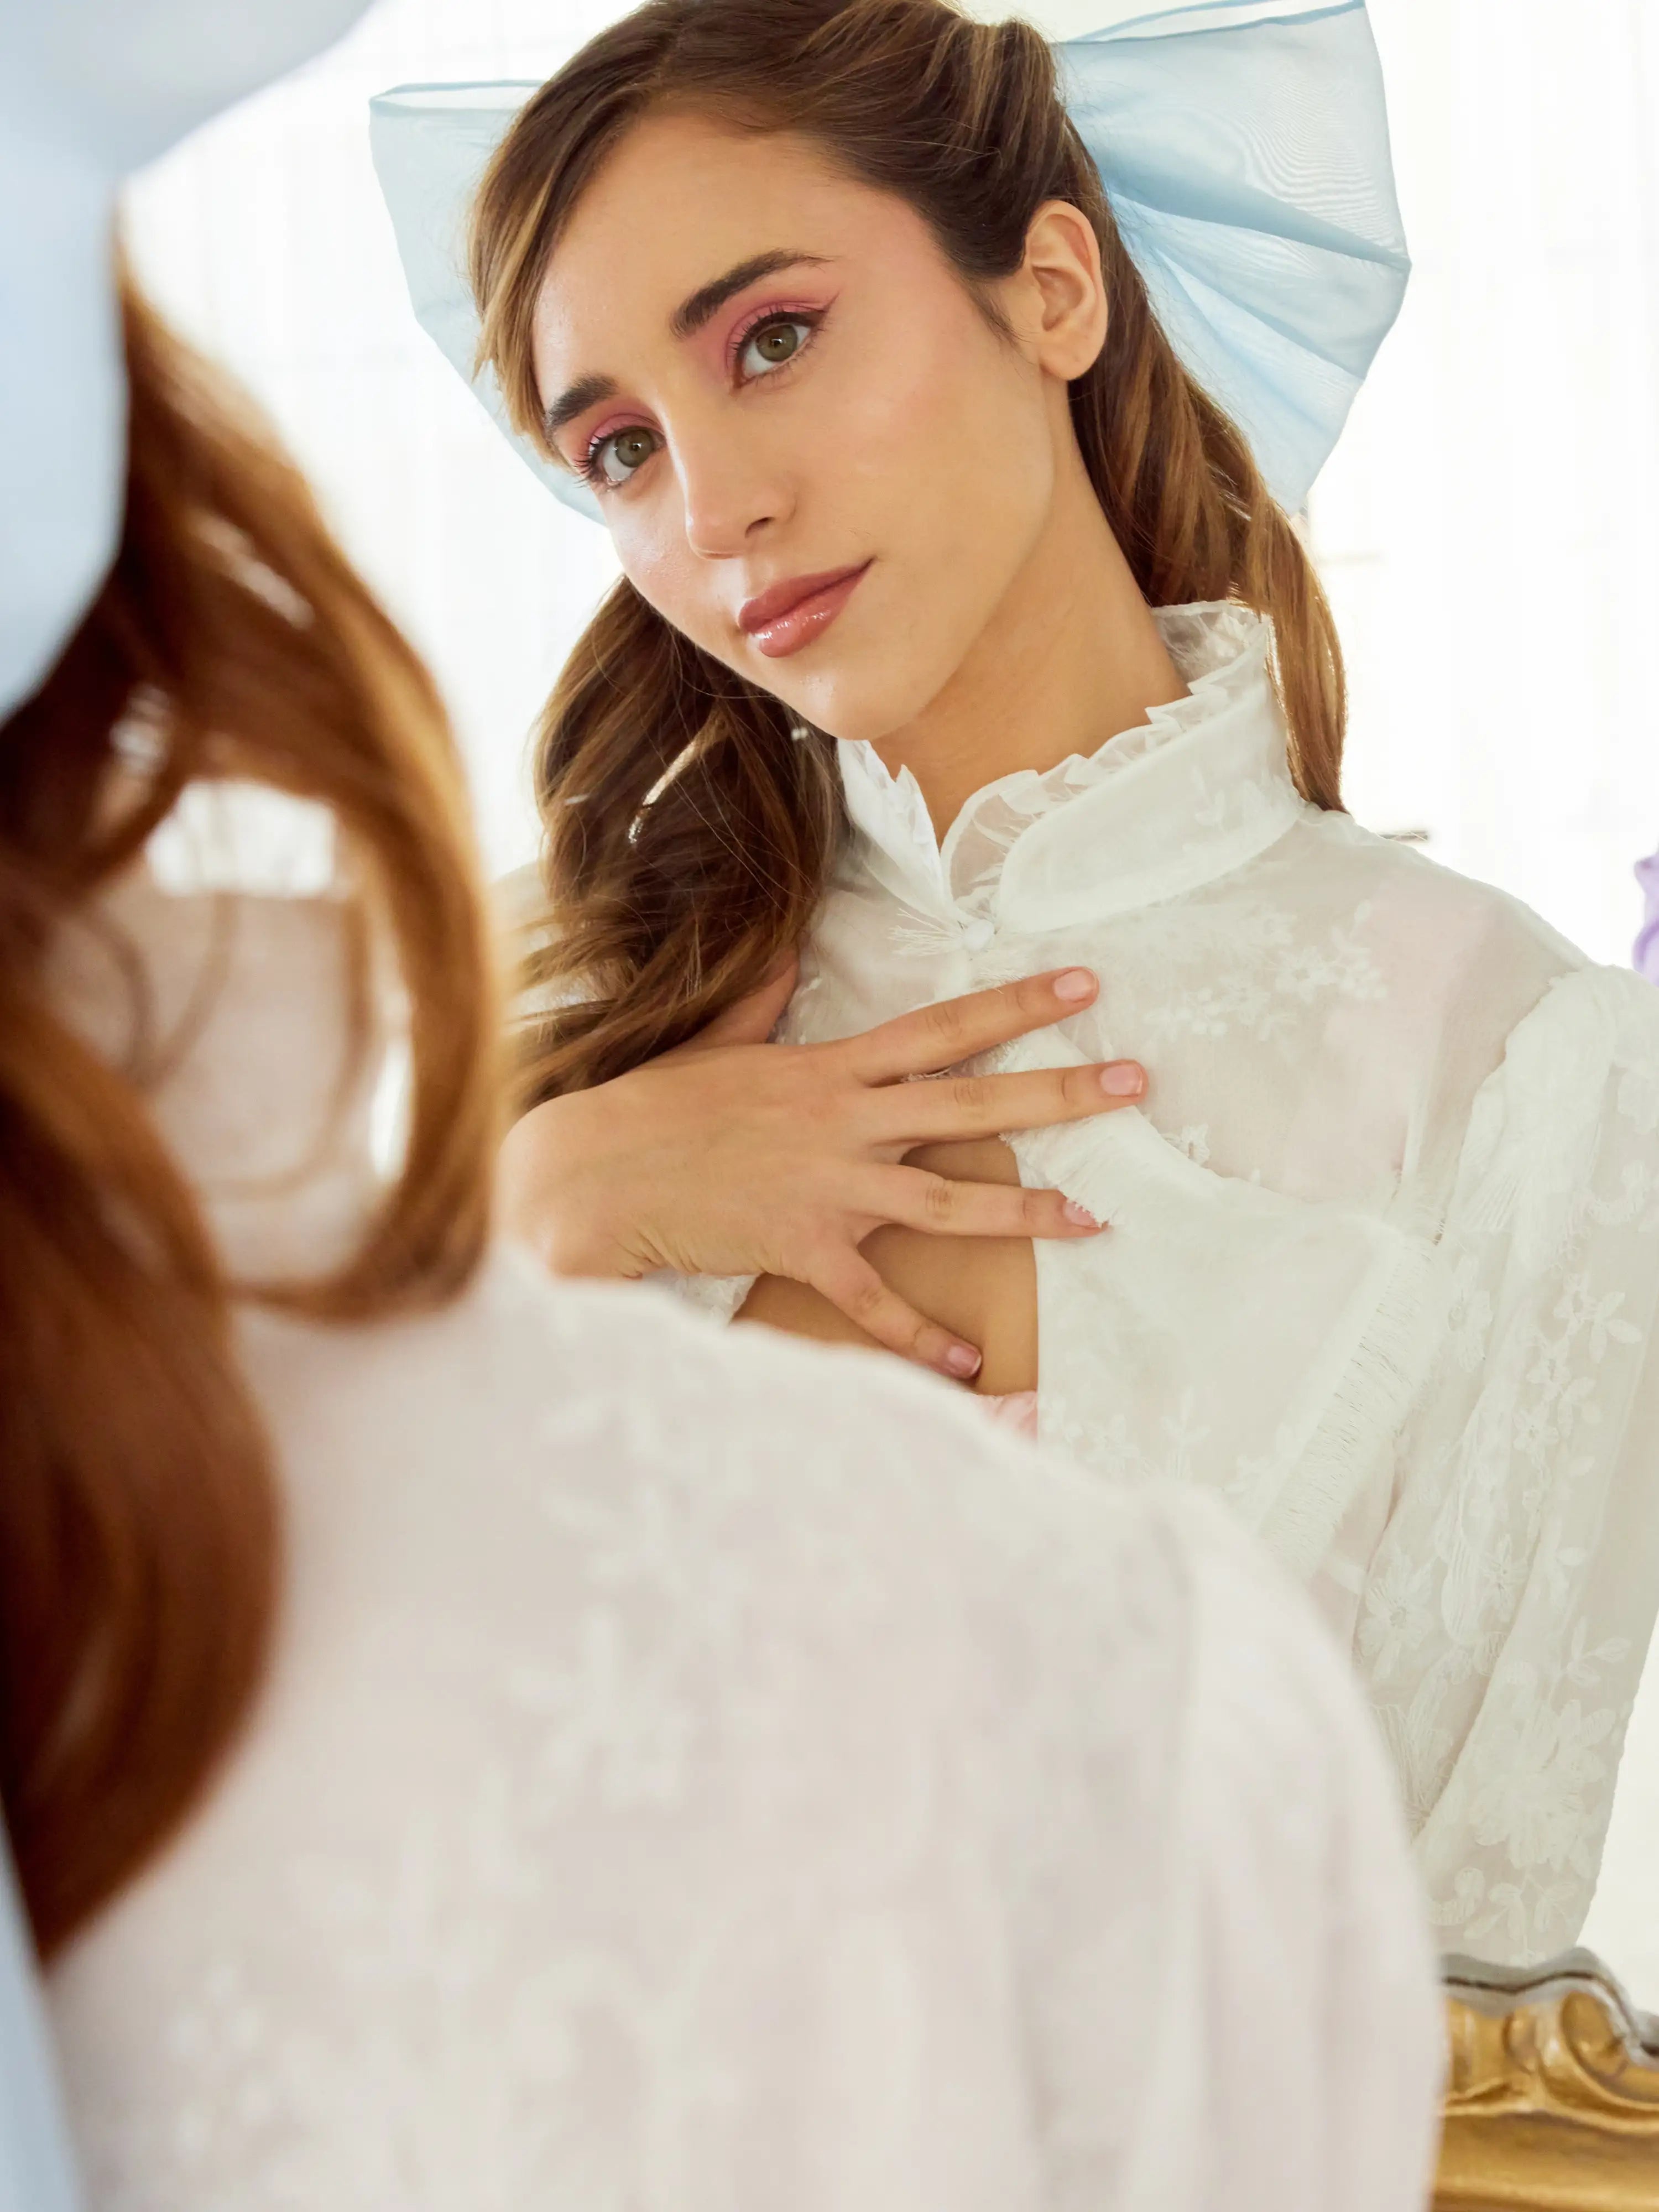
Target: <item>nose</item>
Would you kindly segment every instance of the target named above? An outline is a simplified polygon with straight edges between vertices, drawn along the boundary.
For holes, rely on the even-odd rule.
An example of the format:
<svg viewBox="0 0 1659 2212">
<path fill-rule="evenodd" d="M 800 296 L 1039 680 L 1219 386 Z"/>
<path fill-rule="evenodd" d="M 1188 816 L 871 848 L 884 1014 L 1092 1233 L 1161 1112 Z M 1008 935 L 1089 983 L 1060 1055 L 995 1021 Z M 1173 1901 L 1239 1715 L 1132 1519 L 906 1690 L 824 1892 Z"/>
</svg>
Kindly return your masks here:
<svg viewBox="0 0 1659 2212">
<path fill-rule="evenodd" d="M 728 416 L 724 421 L 702 427 L 677 441 L 674 459 L 683 500 L 686 540 L 690 550 L 706 558 L 728 557 L 747 551 L 769 528 L 787 519 L 792 500 L 778 469 L 769 465 L 745 426 L 735 427 Z"/>
</svg>

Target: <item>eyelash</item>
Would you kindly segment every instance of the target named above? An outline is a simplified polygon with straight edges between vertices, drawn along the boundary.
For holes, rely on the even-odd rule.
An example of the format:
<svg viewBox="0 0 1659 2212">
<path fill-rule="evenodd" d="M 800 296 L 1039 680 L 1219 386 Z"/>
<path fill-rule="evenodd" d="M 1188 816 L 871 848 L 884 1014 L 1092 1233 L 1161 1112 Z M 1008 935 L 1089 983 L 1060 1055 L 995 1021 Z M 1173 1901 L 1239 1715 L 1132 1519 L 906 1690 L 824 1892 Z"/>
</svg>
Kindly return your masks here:
<svg viewBox="0 0 1659 2212">
<path fill-rule="evenodd" d="M 733 372 L 749 341 L 771 325 L 805 324 L 809 335 L 802 346 L 784 367 L 790 367 L 811 348 L 827 318 L 827 309 L 773 304 L 757 312 L 747 322 L 738 326 L 727 343 L 727 374 Z"/>
<path fill-rule="evenodd" d="M 738 327 L 727 344 L 728 374 L 741 358 L 744 348 L 754 337 L 774 325 L 801 324 L 807 326 L 808 335 L 798 351 L 779 368 L 787 371 L 811 349 L 827 319 L 827 309 L 778 307 L 775 304 L 757 312 L 749 322 Z M 602 496 L 623 488 L 605 477 L 599 456 L 611 441 L 639 426 L 625 425 L 596 438 L 576 463 L 575 471 L 581 481 Z M 751 377 L 748 381 L 771 381 L 781 371 L 775 368 L 762 377 Z"/>
</svg>

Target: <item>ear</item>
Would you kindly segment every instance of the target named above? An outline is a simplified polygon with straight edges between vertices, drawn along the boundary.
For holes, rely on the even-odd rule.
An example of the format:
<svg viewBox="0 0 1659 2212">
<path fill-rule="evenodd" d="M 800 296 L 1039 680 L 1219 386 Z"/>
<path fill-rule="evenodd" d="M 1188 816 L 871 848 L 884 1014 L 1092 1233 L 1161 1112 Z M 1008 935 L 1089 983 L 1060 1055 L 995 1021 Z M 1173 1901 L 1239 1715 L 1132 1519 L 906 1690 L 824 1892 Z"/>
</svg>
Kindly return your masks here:
<svg viewBox="0 0 1659 2212">
<path fill-rule="evenodd" d="M 1066 201 L 1049 200 L 1038 208 L 1028 229 L 1024 262 L 1012 283 L 1007 304 L 1022 347 L 1040 367 L 1064 382 L 1082 374 L 1098 356 L 1107 331 L 1109 308 L 1097 237 L 1085 214 Z"/>
</svg>

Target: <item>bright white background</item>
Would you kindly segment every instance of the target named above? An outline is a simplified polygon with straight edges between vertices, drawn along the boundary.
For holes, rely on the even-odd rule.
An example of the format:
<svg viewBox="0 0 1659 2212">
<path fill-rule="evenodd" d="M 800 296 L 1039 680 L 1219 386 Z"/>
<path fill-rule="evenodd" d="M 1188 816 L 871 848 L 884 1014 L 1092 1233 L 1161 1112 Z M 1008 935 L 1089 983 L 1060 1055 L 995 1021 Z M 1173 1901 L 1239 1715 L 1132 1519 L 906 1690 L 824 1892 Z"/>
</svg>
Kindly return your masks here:
<svg viewBox="0 0 1659 2212">
<path fill-rule="evenodd" d="M 1354 696 L 1348 791 L 1355 813 L 1377 829 L 1425 829 L 1436 857 L 1510 889 L 1601 960 L 1623 961 L 1640 915 L 1631 863 L 1659 841 L 1659 8 L 1655 0 L 1601 0 L 1571 9 L 1521 0 L 1371 0 L 1389 89 L 1400 195 L 1416 269 L 1406 306 L 1310 504 L 1314 544 L 1343 625 Z M 271 411 L 354 556 L 433 665 L 459 721 L 490 866 L 504 872 L 533 852 L 525 735 L 568 647 L 614 571 L 604 534 L 543 492 L 413 324 L 367 152 L 366 100 L 398 82 L 542 76 L 619 8 L 611 0 L 379 0 L 355 33 L 319 64 L 204 131 L 132 190 L 129 229 L 141 276 L 185 330 L 237 369 Z M 1659 1685 L 1641 1711 L 1599 1901 L 1588 1933 L 1652 2005 L 1659 1987 Z M 1144 10 L 1147 0 L 1036 0 L 1024 11 L 1060 35 Z"/>
</svg>

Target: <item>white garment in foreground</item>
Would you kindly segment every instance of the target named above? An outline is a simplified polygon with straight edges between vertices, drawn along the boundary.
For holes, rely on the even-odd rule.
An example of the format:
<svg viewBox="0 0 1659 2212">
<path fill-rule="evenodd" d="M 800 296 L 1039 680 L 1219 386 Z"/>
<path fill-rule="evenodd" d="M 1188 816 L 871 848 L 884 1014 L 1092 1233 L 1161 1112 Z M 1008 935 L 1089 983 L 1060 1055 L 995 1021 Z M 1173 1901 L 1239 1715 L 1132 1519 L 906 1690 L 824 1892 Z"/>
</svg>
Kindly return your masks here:
<svg viewBox="0 0 1659 2212">
<path fill-rule="evenodd" d="M 556 1290 L 503 1252 L 458 1304 L 431 1318 L 349 1332 L 249 1317 L 245 1357 L 280 1450 L 289 1522 L 289 1595 L 274 1673 L 240 1753 L 184 1838 L 73 1947 L 51 1984 L 70 2106 L 99 2212 L 1406 2212 L 1423 2201 L 1441 2038 L 1430 1960 L 1385 1760 L 1312 1607 L 1206 1499 L 1128 1492 L 1030 1452 L 939 1385 L 865 1355 L 713 1334 L 639 1289 Z M 343 1166 L 311 1146 L 339 1063 L 312 1011 L 339 986 L 338 912 L 325 901 L 232 900 L 219 1009 L 160 1102 L 172 1137 L 213 1188 L 276 1115 L 323 1195 L 311 1228 L 336 1237 Z M 219 1218 L 242 1263 L 297 1260 L 292 1189 L 261 1220 L 245 1188 Z M 176 1006 L 203 958 L 201 902 L 176 901 L 153 922 Z"/>
<path fill-rule="evenodd" d="M 1085 758 L 1002 778 L 975 794 L 939 847 L 914 778 L 892 779 L 869 746 L 840 747 L 852 837 L 817 922 L 783 1035 L 803 1042 L 839 1037 L 957 993 L 1075 962 L 1100 975 L 1096 1006 L 985 1060 L 1013 1069 L 1133 1054 L 1150 1072 L 1144 1108 L 1011 1139 L 1025 1183 L 1058 1187 L 1112 1225 L 1099 1241 L 1037 1243 L 1041 1437 L 1114 1477 L 1194 1483 L 1224 1498 L 1315 1593 L 1352 1653 L 1392 1749 L 1444 1947 L 1527 1962 L 1572 1942 L 1592 1893 L 1621 1743 L 1659 1596 L 1659 994 L 1633 974 L 1595 968 L 1514 901 L 1299 799 L 1266 665 L 1268 625 L 1246 608 L 1216 603 L 1156 611 L 1190 693 Z M 698 1301 L 729 1310 L 745 1284 L 687 1285 Z"/>
</svg>

